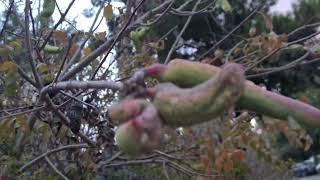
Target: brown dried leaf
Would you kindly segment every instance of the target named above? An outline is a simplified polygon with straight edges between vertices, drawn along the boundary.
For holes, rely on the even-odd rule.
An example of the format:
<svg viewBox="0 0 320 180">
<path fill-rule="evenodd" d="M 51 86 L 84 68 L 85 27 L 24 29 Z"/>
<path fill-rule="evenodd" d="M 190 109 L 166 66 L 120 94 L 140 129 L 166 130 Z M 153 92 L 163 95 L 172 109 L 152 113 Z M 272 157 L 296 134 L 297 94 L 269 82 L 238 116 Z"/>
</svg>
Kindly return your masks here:
<svg viewBox="0 0 320 180">
<path fill-rule="evenodd" d="M 226 159 L 224 165 L 224 170 L 226 173 L 230 173 L 233 169 L 233 161 L 230 159 Z"/>
<path fill-rule="evenodd" d="M 89 56 L 87 55 L 91 54 L 92 51 L 91 48 L 88 47 L 83 49 L 83 55 L 85 56 Z"/>
<path fill-rule="evenodd" d="M 67 36 L 66 32 L 57 30 L 56 30 L 54 31 L 53 32 L 53 37 L 59 42 L 63 43 L 67 41 Z"/>
<path fill-rule="evenodd" d="M 112 19 L 113 15 L 113 9 L 111 4 L 108 4 L 108 5 L 104 7 L 104 9 L 103 16 L 108 20 Z"/>
<path fill-rule="evenodd" d="M 243 150 L 237 149 L 232 153 L 232 159 L 234 159 L 234 160 L 239 162 L 240 161 L 244 161 L 245 159 L 245 154 Z"/>
</svg>

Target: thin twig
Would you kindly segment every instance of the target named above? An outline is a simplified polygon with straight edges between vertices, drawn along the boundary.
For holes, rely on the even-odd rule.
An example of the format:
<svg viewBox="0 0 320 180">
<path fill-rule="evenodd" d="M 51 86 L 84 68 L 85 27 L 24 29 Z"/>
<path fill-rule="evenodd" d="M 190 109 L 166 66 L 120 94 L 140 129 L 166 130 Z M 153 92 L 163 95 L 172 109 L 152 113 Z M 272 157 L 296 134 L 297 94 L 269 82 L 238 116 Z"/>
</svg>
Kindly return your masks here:
<svg viewBox="0 0 320 180">
<path fill-rule="evenodd" d="M 79 58 L 80 58 L 79 56 L 81 55 L 81 51 L 82 51 L 86 43 L 90 38 L 91 34 L 95 31 L 94 27 L 99 16 L 104 6 L 101 6 L 96 14 L 95 19 L 93 21 L 89 30 L 88 36 L 83 41 L 80 45 L 77 50 L 72 57 L 70 61 L 66 66 L 62 72 L 62 75 L 64 75 L 72 65 L 74 65 Z"/>
<path fill-rule="evenodd" d="M 168 174 L 166 166 L 166 162 L 164 160 L 163 164 L 162 162 L 163 170 L 165 176 L 167 180 L 170 180 L 169 174 Z"/>
<path fill-rule="evenodd" d="M 159 19 L 161 19 L 165 16 L 166 16 L 168 11 L 170 10 L 173 5 L 175 1 L 176 0 L 172 0 L 172 1 L 164 11 L 154 20 L 150 22 L 146 23 L 141 23 L 142 26 L 151 26 L 155 24 L 161 20 Z"/>
<path fill-rule="evenodd" d="M 29 12 L 30 16 L 32 25 L 32 30 L 33 38 L 36 38 L 36 34 L 35 21 L 33 17 L 31 6 L 31 5 L 30 3 Z"/>
<path fill-rule="evenodd" d="M 47 156 L 48 156 L 53 153 L 59 152 L 64 150 L 73 149 L 85 148 L 89 148 L 88 144 L 84 143 L 82 144 L 75 144 L 63 146 L 57 148 L 46 152 L 40 155 L 26 164 L 22 167 L 20 168 L 18 172 L 21 173 L 25 172 L 24 171 L 40 161 Z"/>
<path fill-rule="evenodd" d="M 62 123 L 69 127 L 70 125 L 70 121 L 68 117 L 61 111 L 57 108 L 59 107 L 55 105 L 47 95 L 45 98 L 45 102 L 46 102 L 48 107 L 55 113 L 56 113 L 61 120 Z M 83 134 L 84 133 L 79 132 L 76 134 L 75 135 L 79 136 L 82 140 L 91 146 L 96 147 L 96 142 L 95 142 L 88 137 Z"/>
<path fill-rule="evenodd" d="M 305 41 L 316 36 L 316 35 L 320 34 L 320 31 L 319 31 L 317 32 L 316 32 L 300 39 L 287 43 L 282 46 L 271 51 L 270 53 L 263 57 L 259 60 L 255 61 L 251 66 L 246 69 L 246 71 L 252 70 L 254 68 L 258 65 L 265 61 L 273 55 L 279 51 L 283 49 L 298 43 L 304 42 Z"/>
<path fill-rule="evenodd" d="M 6 28 L 7 23 L 9 19 L 14 3 L 14 0 L 11 0 L 8 10 L 6 14 L 5 20 L 3 24 L 3 27 L 0 33 L 0 37 L 3 37 L 3 33 Z"/>
<path fill-rule="evenodd" d="M 206 56 L 214 50 L 225 40 L 229 37 L 236 31 L 246 22 L 258 12 L 260 8 L 257 8 L 251 13 L 240 23 L 226 35 L 213 46 L 199 57 L 198 60 L 198 61 L 205 57 Z"/>
<path fill-rule="evenodd" d="M 206 13 L 210 13 L 216 10 L 213 8 L 210 9 L 212 10 L 208 10 L 209 8 L 215 4 L 217 0 L 214 0 L 205 7 L 197 11 L 184 11 L 177 9 L 172 8 L 172 10 L 170 12 L 171 14 L 181 16 L 188 16 Z"/>
<path fill-rule="evenodd" d="M 26 0 L 25 3 L 25 11 L 24 9 L 25 15 L 25 42 L 27 47 L 28 53 L 30 60 L 29 60 L 33 74 L 35 78 L 37 84 L 37 88 L 41 88 L 42 87 L 42 83 L 41 82 L 40 77 L 36 69 L 36 67 L 35 63 L 36 63 L 33 53 L 32 44 L 31 44 L 29 28 L 29 16 L 30 0 Z"/>
<path fill-rule="evenodd" d="M 187 27 L 189 26 L 189 22 L 190 23 L 193 16 L 194 15 L 190 15 L 184 25 L 182 29 L 178 35 L 175 41 L 171 47 L 170 51 L 169 51 L 164 63 L 165 64 L 167 64 L 169 61 L 173 52 L 176 48 L 176 46 L 180 40 Z M 198 0 L 194 6 L 192 10 L 192 12 L 196 11 L 196 10 L 198 6 L 201 1 L 202 0 Z"/>
<path fill-rule="evenodd" d="M 284 71 L 291 69 L 297 66 L 301 65 L 301 61 L 302 61 L 310 55 L 310 54 L 308 51 L 306 54 L 302 56 L 290 63 L 282 66 L 280 67 L 273 68 L 269 71 L 256 74 L 248 75 L 247 74 L 246 78 L 250 79 L 273 74 Z"/>
<path fill-rule="evenodd" d="M 111 44 L 108 48 L 106 52 L 106 54 L 98 66 L 95 70 L 93 74 L 90 79 L 93 80 L 95 77 L 98 71 L 102 66 L 106 60 L 108 55 L 109 55 L 110 52 L 118 41 L 122 36 L 129 25 L 138 9 L 140 8 L 145 1 L 146 0 L 141 0 L 137 6 L 133 11 L 131 16 L 130 16 L 128 20 L 117 35 Z"/>
<path fill-rule="evenodd" d="M 69 54 L 69 52 L 72 46 L 72 41 L 73 43 L 74 36 L 72 36 L 69 41 L 68 44 L 67 49 L 65 53 L 65 55 L 61 64 L 58 71 L 56 76 L 53 82 L 54 83 L 56 83 L 57 82 L 62 71 L 66 61 Z"/>
<path fill-rule="evenodd" d="M 40 51 L 43 50 L 43 49 L 48 42 L 51 37 L 53 34 L 54 30 L 56 30 L 59 25 L 63 22 L 67 14 L 71 8 L 75 1 L 76 0 L 72 0 L 69 4 L 65 12 L 65 13 L 62 14 L 59 20 L 51 30 L 48 35 L 45 39 L 40 48 L 39 49 Z"/>
<path fill-rule="evenodd" d="M 320 22 L 316 22 L 318 23 L 306 24 L 302 26 L 297 28 L 289 33 L 288 36 L 289 37 L 293 36 L 294 34 L 302 30 L 313 27 L 320 26 Z"/>
<path fill-rule="evenodd" d="M 68 97 L 78 102 L 80 102 L 80 103 L 90 107 L 98 112 L 99 112 L 99 109 L 96 107 L 92 105 L 81 100 L 76 97 L 69 94 L 63 91 L 59 91 L 59 92 Z"/>
<path fill-rule="evenodd" d="M 164 159 L 167 161 L 168 165 L 170 164 L 174 166 L 179 168 L 181 170 L 189 173 L 194 176 L 210 177 L 216 177 L 221 176 L 223 175 L 213 174 L 205 174 L 196 172 L 193 170 L 186 167 L 184 167 L 175 162 L 171 161 L 172 160 Z"/>
<path fill-rule="evenodd" d="M 49 158 L 48 156 L 45 156 L 45 159 L 47 162 L 51 167 L 61 178 L 65 180 L 69 180 L 69 178 L 68 178 L 61 172 L 57 169 L 57 168 Z"/>
<path fill-rule="evenodd" d="M 101 80 L 99 81 L 66 81 L 58 82 L 52 85 L 49 85 L 45 87 L 41 90 L 40 97 L 43 97 L 46 93 L 55 92 L 61 90 L 84 89 L 82 90 L 91 89 L 110 89 L 123 91 L 124 87 L 122 83 L 117 83 L 110 81 L 105 80 Z"/>
<path fill-rule="evenodd" d="M 19 75 L 32 85 L 35 87 L 37 87 L 36 81 L 35 83 L 34 80 L 29 77 L 25 71 L 24 73 L 24 71 L 20 66 L 16 66 L 18 67 L 18 71 Z"/>
<path fill-rule="evenodd" d="M 5 119 L 11 118 L 13 117 L 22 115 L 34 112 L 43 110 L 44 108 L 45 110 L 45 106 L 42 106 L 38 107 L 28 110 L 20 112 L 15 113 L 5 116 L 0 117 L 0 121 L 4 120 Z"/>
</svg>

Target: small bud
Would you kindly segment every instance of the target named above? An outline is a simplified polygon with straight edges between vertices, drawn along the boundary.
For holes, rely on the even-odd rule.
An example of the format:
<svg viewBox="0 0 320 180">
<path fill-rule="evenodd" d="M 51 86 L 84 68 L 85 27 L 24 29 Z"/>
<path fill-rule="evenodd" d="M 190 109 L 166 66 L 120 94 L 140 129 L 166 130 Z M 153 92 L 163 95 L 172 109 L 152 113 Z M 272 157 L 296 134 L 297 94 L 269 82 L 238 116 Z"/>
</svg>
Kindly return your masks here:
<svg viewBox="0 0 320 180">
<path fill-rule="evenodd" d="M 252 37 L 256 36 L 257 31 L 256 27 L 251 27 L 249 31 L 249 36 Z"/>
</svg>

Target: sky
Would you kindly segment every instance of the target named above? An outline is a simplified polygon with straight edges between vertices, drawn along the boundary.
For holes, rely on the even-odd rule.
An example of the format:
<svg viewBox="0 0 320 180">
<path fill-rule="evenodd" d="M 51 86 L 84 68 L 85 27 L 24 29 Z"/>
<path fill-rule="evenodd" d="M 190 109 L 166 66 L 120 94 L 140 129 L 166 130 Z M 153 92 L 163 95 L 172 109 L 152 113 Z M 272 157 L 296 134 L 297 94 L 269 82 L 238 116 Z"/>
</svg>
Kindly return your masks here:
<svg viewBox="0 0 320 180">
<path fill-rule="evenodd" d="M 275 12 L 286 13 L 290 11 L 291 9 L 291 5 L 296 2 L 298 1 L 296 0 L 278 0 L 277 4 L 271 8 L 271 12 Z"/>
<path fill-rule="evenodd" d="M 90 0 L 76 0 L 68 15 L 68 20 L 71 21 L 74 19 L 77 20 L 77 28 L 80 30 L 87 30 L 89 29 L 94 17 L 90 18 L 86 18 L 82 13 L 84 9 L 92 7 L 91 2 Z M 297 0 L 278 0 L 277 4 L 275 6 L 271 7 L 271 12 L 274 13 L 282 13 L 284 14 L 290 11 L 292 3 L 297 2 Z M 57 2 L 59 6 L 62 10 L 65 10 L 70 0 L 57 0 Z M 8 5 L 9 0 L 4 0 L 0 1 L 0 12 L 1 12 L 7 7 L 3 2 L 3 1 L 7 3 Z M 107 29 L 107 27 L 105 21 L 104 21 L 97 31 L 99 32 L 108 30 Z M 53 15 L 53 19 L 56 21 L 60 18 L 59 11 L 58 13 L 57 7 Z M 117 7 L 121 6 L 121 3 L 113 3 L 114 6 Z M 39 0 L 33 0 L 33 5 L 37 5 Z M 102 18 L 102 12 L 101 14 L 100 18 L 101 16 Z M 97 9 L 95 9 L 96 13 Z"/>
<path fill-rule="evenodd" d="M 90 0 L 76 0 L 79 1 L 75 3 L 70 12 L 69 17 L 77 17 L 78 22 L 77 27 L 81 28 L 80 27 L 89 29 L 90 27 L 91 22 L 93 21 L 94 17 L 93 17 L 88 20 L 87 17 L 85 21 L 78 20 L 83 18 L 85 17 L 81 14 L 83 10 L 92 6 Z M 271 7 L 271 12 L 274 13 L 281 13 L 285 14 L 291 10 L 292 4 L 293 3 L 298 1 L 296 0 L 278 0 L 277 4 L 275 6 Z M 57 0 L 59 6 L 67 6 L 67 5 L 70 0 Z M 98 32 L 100 31 L 104 31 L 108 28 L 104 22 L 100 28 L 99 26 Z M 60 16 L 58 12 L 56 10 L 53 16 L 55 18 L 54 19 L 58 20 Z M 114 3 L 114 5 L 118 7 L 121 6 L 121 3 Z"/>
</svg>

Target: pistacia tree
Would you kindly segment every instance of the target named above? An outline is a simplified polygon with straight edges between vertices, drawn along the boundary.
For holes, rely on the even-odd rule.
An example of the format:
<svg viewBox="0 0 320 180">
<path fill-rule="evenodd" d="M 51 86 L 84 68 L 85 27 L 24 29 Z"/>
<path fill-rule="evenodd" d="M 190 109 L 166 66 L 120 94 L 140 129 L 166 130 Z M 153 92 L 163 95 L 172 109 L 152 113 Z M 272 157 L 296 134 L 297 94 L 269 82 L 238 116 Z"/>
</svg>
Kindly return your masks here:
<svg viewBox="0 0 320 180">
<path fill-rule="evenodd" d="M 285 23 L 280 23 L 283 17 L 277 16 L 274 24 L 272 15 L 267 12 L 274 1 L 236 1 L 220 0 L 216 1 L 192 0 L 123 1 L 119 7 L 112 1 L 91 0 L 92 6 L 85 10 L 84 15 L 93 19 L 87 30 L 83 31 L 69 14 L 77 2 L 72 0 L 66 5 L 56 0 L 17 1 L 3 1 L 5 9 L 1 17 L 0 46 L 0 152 L 0 174 L 5 178 L 42 178 L 47 177 L 67 179 L 118 178 L 169 179 L 233 178 L 240 179 L 289 177 L 288 168 L 291 162 L 283 160 L 277 144 L 284 139 L 293 146 L 308 151 L 314 144 L 308 132 L 320 126 L 320 112 L 304 94 L 297 96 L 281 92 L 281 88 L 275 89 L 274 79 L 284 73 L 295 72 L 298 68 L 307 67 L 315 73 L 319 60 L 319 50 L 316 42 L 319 23 L 312 20 L 310 24 L 288 25 L 290 31 L 286 32 Z M 97 31 L 102 23 L 107 23 L 108 31 Z M 56 21 L 52 18 L 56 13 L 61 17 Z M 281 31 L 277 30 L 277 24 L 281 24 Z M 302 86 L 304 82 L 294 82 Z"/>
</svg>

